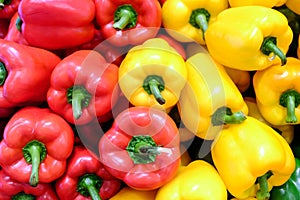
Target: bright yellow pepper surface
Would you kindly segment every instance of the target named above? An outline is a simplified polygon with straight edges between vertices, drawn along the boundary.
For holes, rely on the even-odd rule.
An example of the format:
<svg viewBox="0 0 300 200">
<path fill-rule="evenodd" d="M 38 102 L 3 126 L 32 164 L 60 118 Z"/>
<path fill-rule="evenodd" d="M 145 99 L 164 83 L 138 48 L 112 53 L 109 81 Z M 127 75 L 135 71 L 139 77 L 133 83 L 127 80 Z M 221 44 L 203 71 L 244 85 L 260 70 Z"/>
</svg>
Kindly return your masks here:
<svg viewBox="0 0 300 200">
<path fill-rule="evenodd" d="M 228 0 L 230 7 L 248 6 L 255 5 L 267 7 L 271 8 L 275 6 L 277 6 L 275 7 L 281 6 L 286 3 L 287 0 L 255 0 Z"/>
<path fill-rule="evenodd" d="M 292 41 L 293 35 L 292 30 L 288 24 L 287 18 L 280 12 L 274 9 L 261 6 L 242 6 L 240 7 L 229 8 L 219 13 L 216 19 L 207 29 L 205 33 L 206 45 L 209 52 L 216 61 L 225 66 L 236 69 L 249 71 L 260 70 L 267 68 L 277 63 L 286 64 L 286 54 Z"/>
<path fill-rule="evenodd" d="M 227 73 L 238 88 L 240 92 L 245 92 L 249 87 L 251 83 L 251 79 L 249 71 L 241 70 L 225 67 L 225 69 Z"/>
<path fill-rule="evenodd" d="M 183 42 L 188 42 L 195 41 L 201 44 L 205 44 L 205 40 L 203 34 L 206 30 L 209 25 L 213 22 L 216 17 L 218 13 L 228 8 L 228 0 L 167 0 L 162 7 L 162 22 L 163 26 L 170 35 L 177 40 Z"/>
<path fill-rule="evenodd" d="M 157 190 L 151 190 L 147 191 L 137 190 L 127 186 L 125 186 L 116 194 L 109 200 L 155 200 L 155 195 L 156 197 Z"/>
<path fill-rule="evenodd" d="M 211 154 L 213 161 L 228 190 L 235 198 L 242 199 L 251 197 L 255 197 L 259 200 L 264 200 L 270 195 L 269 191 L 275 186 L 279 186 L 283 184 L 289 179 L 295 168 L 295 161 L 293 153 L 289 145 L 283 137 L 279 135 L 276 131 L 266 124 L 251 116 L 247 116 L 246 120 L 239 124 L 232 124 L 223 128 L 218 138 L 213 141 Z"/>
<path fill-rule="evenodd" d="M 264 119 L 259 110 L 256 101 L 256 99 L 252 97 L 244 97 L 245 101 L 248 107 L 248 115 L 253 117 L 265 123 L 273 128 L 283 136 L 290 145 L 294 137 L 294 126 L 289 124 L 276 126 L 271 124 Z"/>
<path fill-rule="evenodd" d="M 168 109 L 175 105 L 178 101 L 181 91 L 185 85 L 187 76 L 187 73 L 185 61 L 182 56 L 163 39 L 159 38 L 153 38 L 148 40 L 141 45 L 138 45 L 131 48 L 120 65 L 119 70 L 119 85 L 121 90 L 130 103 L 136 106 L 156 106 L 163 109 Z"/>
<path fill-rule="evenodd" d="M 299 15 L 300 15 L 300 9 L 299 0 L 287 0 L 285 4 L 287 7 L 295 13 Z"/>
<path fill-rule="evenodd" d="M 187 200 L 185 199 L 194 200 L 227 200 L 227 191 L 225 185 L 223 181 L 216 170 L 212 165 L 207 162 L 203 160 L 195 160 L 185 167 L 181 167 L 179 171 L 175 177 L 169 182 L 158 189 L 155 200 Z"/>
<path fill-rule="evenodd" d="M 296 58 L 292 57 L 288 57 L 287 62 L 284 66 L 278 65 L 274 65 L 264 70 L 258 71 L 254 74 L 253 79 L 253 85 L 255 92 L 257 105 L 264 119 L 273 125 L 298 124 L 300 123 L 300 80 L 300 60 Z"/>
<path fill-rule="evenodd" d="M 187 83 L 182 92 L 179 101 L 178 106 L 181 119 L 185 127 L 197 136 L 203 139 L 212 140 L 217 136 L 224 123 L 238 123 L 244 119 L 244 115 L 248 115 L 248 108 L 240 92 L 226 72 L 223 66 L 214 61 L 207 53 L 197 53 L 187 59 L 186 63 L 188 74 Z M 228 107 L 234 115 L 228 116 L 228 120 L 223 121 L 223 115 L 221 121 L 219 121 L 219 111 L 226 110 Z"/>
</svg>

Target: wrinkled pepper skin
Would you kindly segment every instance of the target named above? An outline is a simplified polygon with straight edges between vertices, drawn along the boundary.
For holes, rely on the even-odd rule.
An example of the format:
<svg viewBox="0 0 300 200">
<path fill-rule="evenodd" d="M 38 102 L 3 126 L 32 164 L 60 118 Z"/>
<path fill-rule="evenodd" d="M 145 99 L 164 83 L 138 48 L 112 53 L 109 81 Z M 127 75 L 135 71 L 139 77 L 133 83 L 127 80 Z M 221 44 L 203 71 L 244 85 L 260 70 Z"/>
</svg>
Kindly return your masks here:
<svg viewBox="0 0 300 200">
<path fill-rule="evenodd" d="M 258 108 L 264 119 L 273 125 L 300 124 L 300 106 L 298 106 L 300 102 L 300 87 L 299 83 L 300 79 L 300 60 L 296 58 L 292 57 L 288 57 L 286 65 L 282 66 L 277 64 L 270 67 L 264 70 L 258 71 L 254 74 L 253 79 L 253 85 L 255 92 L 256 96 L 256 100 Z"/>
<path fill-rule="evenodd" d="M 296 200 L 300 199 L 300 160 L 297 158 L 295 158 L 296 166 L 294 171 L 290 178 L 287 182 L 280 186 L 274 187 L 273 188 L 270 193 L 270 200 Z"/>
<path fill-rule="evenodd" d="M 25 196 L 29 199 L 42 200 L 59 200 L 55 191 L 51 184 L 47 183 L 41 183 L 39 184 L 35 187 L 30 186 L 29 184 L 21 183 L 16 181 L 6 174 L 1 169 L 0 174 L 0 198 L 1 200 L 22 199 L 26 199 Z"/>
<path fill-rule="evenodd" d="M 239 124 L 232 124 L 222 129 L 219 136 L 212 145 L 212 159 L 229 192 L 235 197 L 241 199 L 251 197 L 255 197 L 259 200 L 269 196 L 269 192 L 273 186 L 279 186 L 288 181 L 295 168 L 295 161 L 293 153 L 289 145 L 284 138 L 269 126 L 253 117 L 247 116 L 246 120 Z"/>
<path fill-rule="evenodd" d="M 169 182 L 164 185 L 158 189 L 157 194 L 155 200 L 178 200 L 191 199 L 220 200 L 227 200 L 227 192 L 225 184 L 216 170 L 212 165 L 207 162 L 203 160 L 196 160 L 184 167 L 181 167 L 176 176 Z"/>
<path fill-rule="evenodd" d="M 13 42 L 0 39 L 0 61 L 1 67 L 0 72 L 1 76 L 0 93 L 0 108 L 10 108 L 31 105 L 36 105 L 46 101 L 46 96 L 50 83 L 50 77 L 54 68 L 61 60 L 58 56 L 46 50 L 38 48 L 23 45 Z"/>
<path fill-rule="evenodd" d="M 244 101 L 241 93 L 226 72 L 223 66 L 216 62 L 206 53 L 198 53 L 188 58 L 186 62 L 187 71 L 188 71 L 187 83 L 182 91 L 179 101 L 178 108 L 182 121 L 186 128 L 200 138 L 210 140 L 214 139 L 218 134 L 225 121 L 220 123 L 219 119 L 215 113 L 217 113 L 225 106 L 230 109 L 234 116 L 240 116 L 226 121 L 227 124 L 234 123 L 238 123 L 242 121 L 248 113 L 248 107 Z M 218 91 L 220 92 L 213 92 Z"/>
<path fill-rule="evenodd" d="M 0 3 L 0 19 L 10 19 L 15 13 L 16 12 L 18 11 L 18 7 L 20 3 L 21 0 L 1 0 Z"/>
<path fill-rule="evenodd" d="M 73 149 L 74 141 L 74 134 L 72 129 L 68 123 L 64 119 L 47 108 L 41 108 L 28 106 L 19 110 L 11 117 L 6 126 L 4 132 L 3 139 L 0 143 L 0 165 L 5 173 L 17 181 L 30 184 L 30 185 L 35 187 L 40 183 L 49 183 L 60 177 L 64 172 L 66 168 L 66 161 Z"/>
<path fill-rule="evenodd" d="M 242 1 L 238 0 L 228 0 L 230 7 L 250 6 L 254 5 L 267 7 L 270 8 L 281 6 L 285 4 L 287 0 L 266 0 L 262 1 L 258 0 L 246 0 Z"/>
<path fill-rule="evenodd" d="M 184 0 L 168 0 L 163 4 L 162 9 L 162 25 L 171 36 L 177 40 L 181 42 L 192 42 L 194 41 L 200 44 L 205 45 L 204 33 L 209 25 L 213 22 L 218 14 L 222 11 L 228 8 L 228 0 L 200 0 L 196 1 Z"/>
<path fill-rule="evenodd" d="M 161 38 L 154 38 L 148 40 L 141 45 L 138 45 L 130 49 L 119 67 L 119 85 L 122 92 L 133 106 L 155 106 L 167 110 L 173 107 L 178 101 L 181 91 L 186 83 L 187 73 L 185 61 L 183 57 L 172 47 L 171 47 L 167 41 Z"/>
<path fill-rule="evenodd" d="M 125 186 L 115 195 L 109 200 L 155 200 L 155 195 L 156 197 L 157 190 L 151 190 L 145 191 L 141 190 L 137 190 L 127 186 Z"/>
<path fill-rule="evenodd" d="M 63 176 L 58 179 L 55 183 L 56 192 L 60 199 L 65 199 L 72 200 L 79 199 L 77 200 L 100 199 L 104 200 L 110 198 L 114 195 L 119 191 L 121 185 L 121 181 L 117 179 L 107 172 L 103 166 L 96 157 L 95 157 L 83 146 L 75 146 L 72 154 L 68 160 L 67 168 Z"/>
<path fill-rule="evenodd" d="M 115 177 L 120 179 L 130 187 L 139 190 L 153 190 L 160 187 L 172 179 L 175 175 L 180 166 L 181 161 L 180 156 L 180 144 L 178 130 L 174 122 L 164 111 L 155 108 L 140 106 L 134 106 L 123 111 L 117 116 L 111 128 L 100 138 L 99 147 L 100 160 L 108 171 Z"/>
<path fill-rule="evenodd" d="M 299 2 L 296 0 L 287 0 L 285 4 L 288 8 L 298 15 L 300 15 L 300 11 Z"/>
<path fill-rule="evenodd" d="M 105 39 L 106 39 L 111 43 L 116 46 L 137 45 L 142 43 L 148 39 L 155 37 L 158 32 L 161 25 L 161 8 L 160 3 L 156 0 L 146 0 L 148 1 L 140 0 L 95 0 L 96 8 L 96 21 L 101 28 L 102 33 Z"/>
<path fill-rule="evenodd" d="M 209 52 L 214 59 L 221 64 L 227 67 L 248 71 L 261 70 L 269 67 L 274 64 L 281 63 L 283 66 L 286 62 L 286 54 L 292 41 L 293 33 L 289 25 L 286 17 L 278 11 L 274 9 L 261 6 L 241 6 L 227 9 L 221 12 L 217 17 L 213 24 L 210 25 L 205 33 L 206 45 Z"/>
<path fill-rule="evenodd" d="M 66 57 L 56 66 L 51 75 L 51 83 L 47 95 L 47 101 L 50 108 L 55 112 L 62 116 L 70 123 L 79 125 L 88 123 L 96 117 L 99 117 L 106 114 L 111 111 L 112 108 L 115 104 L 119 95 L 118 80 L 118 72 L 119 68 L 114 64 L 108 63 L 100 53 L 93 50 L 79 50 Z"/>
<path fill-rule="evenodd" d="M 93 22 L 95 15 L 95 4 L 93 0 L 66 0 L 62 1 L 58 0 L 47 0 L 43 1 L 37 0 L 22 0 L 19 5 L 18 10 L 19 15 L 22 22 L 21 28 L 21 32 L 30 45 L 50 50 L 63 49 L 74 47 L 89 41 L 93 39 L 95 28 Z"/>
</svg>

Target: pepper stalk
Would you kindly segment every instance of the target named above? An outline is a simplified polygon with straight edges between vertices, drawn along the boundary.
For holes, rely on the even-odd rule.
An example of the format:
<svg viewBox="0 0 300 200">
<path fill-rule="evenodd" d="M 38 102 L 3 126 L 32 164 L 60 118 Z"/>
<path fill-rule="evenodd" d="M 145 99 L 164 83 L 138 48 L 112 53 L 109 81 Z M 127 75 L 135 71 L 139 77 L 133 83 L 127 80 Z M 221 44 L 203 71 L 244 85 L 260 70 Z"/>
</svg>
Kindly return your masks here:
<svg viewBox="0 0 300 200">
<path fill-rule="evenodd" d="M 281 94 L 280 98 L 279 103 L 281 106 L 286 107 L 287 111 L 286 122 L 289 123 L 295 123 L 297 122 L 297 118 L 295 114 L 295 109 L 300 103 L 300 93 L 295 90 L 291 89 Z"/>
<path fill-rule="evenodd" d="M 98 176 L 95 174 L 86 174 L 82 176 L 79 179 L 77 186 L 77 190 L 82 196 L 87 197 L 91 197 L 92 200 L 101 200 L 101 198 L 99 194 L 99 191 L 103 183 L 102 179 Z"/>
<path fill-rule="evenodd" d="M 244 113 L 240 111 L 236 112 L 233 113 L 230 108 L 224 106 L 219 108 L 213 113 L 212 118 L 212 124 L 215 126 L 227 124 L 238 124 L 243 122 L 246 118 L 245 114 Z"/>
</svg>

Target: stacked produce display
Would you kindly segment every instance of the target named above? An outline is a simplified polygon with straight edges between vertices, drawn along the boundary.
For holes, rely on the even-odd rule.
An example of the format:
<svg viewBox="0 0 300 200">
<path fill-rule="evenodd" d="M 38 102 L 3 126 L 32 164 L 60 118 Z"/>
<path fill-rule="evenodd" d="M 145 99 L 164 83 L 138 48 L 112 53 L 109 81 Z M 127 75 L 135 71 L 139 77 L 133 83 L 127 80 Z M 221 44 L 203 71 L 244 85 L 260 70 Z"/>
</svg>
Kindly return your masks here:
<svg viewBox="0 0 300 200">
<path fill-rule="evenodd" d="M 222 200 L 300 200 L 300 137 L 299 133 L 300 123 L 300 3 L 295 0 L 244 1 L 234 0 L 86 0 L 0 0 L 0 199 L 78 200 L 130 200 L 178 200 L 189 199 Z"/>
</svg>

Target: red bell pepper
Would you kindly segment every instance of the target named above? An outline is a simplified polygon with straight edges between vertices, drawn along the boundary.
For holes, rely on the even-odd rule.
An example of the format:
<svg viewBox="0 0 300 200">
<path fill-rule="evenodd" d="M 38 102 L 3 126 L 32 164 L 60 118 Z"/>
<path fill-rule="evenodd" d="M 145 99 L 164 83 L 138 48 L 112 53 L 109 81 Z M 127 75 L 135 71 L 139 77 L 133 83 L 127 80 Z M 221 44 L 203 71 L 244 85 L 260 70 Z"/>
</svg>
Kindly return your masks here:
<svg viewBox="0 0 300 200">
<path fill-rule="evenodd" d="M 57 194 L 56 193 L 53 187 L 50 183 L 41 183 L 39 184 L 35 187 L 33 187 L 28 184 L 18 182 L 13 179 L 9 176 L 2 170 L 0 170 L 0 199 L 3 200 L 12 200 L 25 199 L 32 200 L 30 199 L 41 200 L 58 200 Z"/>
<path fill-rule="evenodd" d="M 100 200 L 109 199 L 118 192 L 121 186 L 121 181 L 113 176 L 107 172 L 99 160 L 90 153 L 85 147 L 81 146 L 75 146 L 72 154 L 68 162 L 68 166 L 65 173 L 62 177 L 57 180 L 55 185 L 56 191 L 60 199 L 73 200 L 71 199 L 89 200 L 87 199 Z"/>
<path fill-rule="evenodd" d="M 174 177 L 180 165 L 180 149 L 178 128 L 173 120 L 163 111 L 149 107 L 136 106 L 127 109 L 120 113 L 116 118 L 112 126 L 101 138 L 99 142 L 99 148 L 100 160 L 108 171 L 114 176 L 124 181 L 130 187 L 140 190 L 151 190 L 156 189 L 168 182 Z"/>
<path fill-rule="evenodd" d="M 10 23 L 10 19 L 1 19 L 0 17 L 0 38 L 1 38 L 3 39 L 6 35 L 8 31 L 8 28 Z"/>
<path fill-rule="evenodd" d="M 66 168 L 66 160 L 71 154 L 74 144 L 74 134 L 72 129 L 68 123 L 64 119 L 47 108 L 32 107 L 28 106 L 19 110 L 11 117 L 6 126 L 4 132 L 3 139 L 0 143 L 0 165 L 7 174 L 13 179 L 20 182 L 28 183 L 32 186 L 36 186 L 40 183 L 49 183 L 62 176 Z"/>
<path fill-rule="evenodd" d="M 131 44 L 134 45 L 140 44 L 147 40 L 147 39 L 155 37 L 161 25 L 161 6 L 157 0 L 95 0 L 96 8 L 96 21 L 99 25 L 104 36 L 108 41 L 117 46 L 123 46 Z"/>
<path fill-rule="evenodd" d="M 29 45 L 28 43 L 23 36 L 19 29 L 20 29 L 20 26 L 19 15 L 17 11 L 12 17 L 9 24 L 7 33 L 4 39 L 6 40 L 15 42 L 21 44 L 25 45 Z"/>
<path fill-rule="evenodd" d="M 16 11 L 17 13 L 18 7 L 19 5 L 21 0 L 0 0 L 0 18 L 10 19 L 14 14 Z"/>
<path fill-rule="evenodd" d="M 42 49 L 19 44 L 11 41 L 0 39 L 0 109 L 6 109 L 10 110 L 13 108 L 28 105 L 36 105 L 46 101 L 47 92 L 50 85 L 50 77 L 54 68 L 61 60 L 58 56 L 46 50 Z"/>
<path fill-rule="evenodd" d="M 107 114 L 115 104 L 119 95 L 118 80 L 118 72 L 119 68 L 113 64 L 107 63 L 103 56 L 99 53 L 93 50 L 79 50 L 64 58 L 54 69 L 51 76 L 51 85 L 48 91 L 47 98 L 48 105 L 52 110 L 65 118 L 69 122 L 73 124 L 84 124 L 89 122 L 94 118 Z"/>
<path fill-rule="evenodd" d="M 65 1 L 57 0 L 22 0 L 19 5 L 18 12 L 22 22 L 21 31 L 24 37 L 30 45 L 50 50 L 59 49 L 65 49 L 80 45 L 93 39 L 95 28 L 93 22 L 95 14 L 95 5 L 94 0 L 63 0 Z"/>
</svg>

